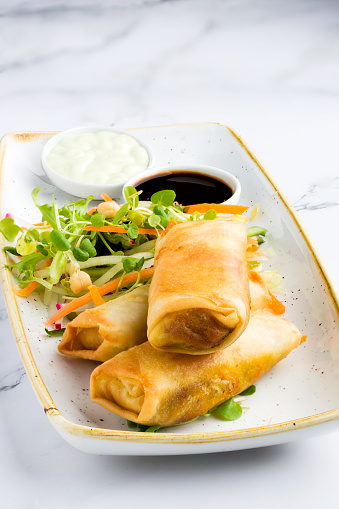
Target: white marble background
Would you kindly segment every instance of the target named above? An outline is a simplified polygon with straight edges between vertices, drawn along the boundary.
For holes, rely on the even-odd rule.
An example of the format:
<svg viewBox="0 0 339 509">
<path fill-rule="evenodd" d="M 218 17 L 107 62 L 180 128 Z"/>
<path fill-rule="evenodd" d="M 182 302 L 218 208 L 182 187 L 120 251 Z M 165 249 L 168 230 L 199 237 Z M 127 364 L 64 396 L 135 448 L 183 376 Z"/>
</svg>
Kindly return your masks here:
<svg viewBox="0 0 339 509">
<path fill-rule="evenodd" d="M 203 121 L 226 123 L 240 133 L 254 150 L 294 204 L 326 263 L 333 279 L 339 286 L 338 253 L 339 167 L 339 2 L 328 0 L 167 0 L 68 0 L 0 0 L 0 135 L 12 131 L 59 130 L 81 125 L 104 124 L 121 128 Z M 57 435 L 43 414 L 25 374 L 10 328 L 4 303 L 1 299 L 0 416 L 0 495 L 5 508 L 72 507 L 86 509 L 104 504 L 125 507 L 204 507 L 209 504 L 243 507 L 278 508 L 304 506 L 338 508 L 338 480 L 339 432 L 303 442 L 263 449 L 194 457 L 150 458 L 129 458 L 88 456 L 72 448 Z"/>
</svg>

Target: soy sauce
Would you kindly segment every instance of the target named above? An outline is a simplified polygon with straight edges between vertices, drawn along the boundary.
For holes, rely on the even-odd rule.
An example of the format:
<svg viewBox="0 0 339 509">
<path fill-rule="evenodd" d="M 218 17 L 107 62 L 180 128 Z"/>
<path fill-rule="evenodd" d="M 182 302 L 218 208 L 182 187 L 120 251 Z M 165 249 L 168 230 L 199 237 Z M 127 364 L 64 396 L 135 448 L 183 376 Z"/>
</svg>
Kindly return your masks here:
<svg viewBox="0 0 339 509">
<path fill-rule="evenodd" d="M 163 190 L 173 190 L 176 194 L 176 201 L 184 205 L 190 205 L 202 203 L 221 203 L 230 198 L 233 194 L 232 189 L 226 184 L 218 178 L 195 172 L 179 171 L 170 171 L 153 176 L 148 177 L 136 183 L 134 187 L 139 191 L 143 191 L 140 197 L 141 200 L 150 200 L 153 193 Z"/>
</svg>

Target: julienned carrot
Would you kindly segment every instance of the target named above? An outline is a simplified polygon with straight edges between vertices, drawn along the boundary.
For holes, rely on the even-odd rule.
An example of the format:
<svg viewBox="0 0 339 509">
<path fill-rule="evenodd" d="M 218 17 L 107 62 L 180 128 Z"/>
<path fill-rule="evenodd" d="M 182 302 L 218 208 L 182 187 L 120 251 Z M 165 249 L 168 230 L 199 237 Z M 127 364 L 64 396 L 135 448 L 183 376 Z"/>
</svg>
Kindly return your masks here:
<svg viewBox="0 0 339 509">
<path fill-rule="evenodd" d="M 93 300 L 92 296 L 90 292 L 72 301 L 64 306 L 49 318 L 44 324 L 49 325 L 59 320 L 68 314 L 83 306 L 87 304 Z M 115 290 L 119 285 L 121 278 L 118 278 L 103 285 L 96 288 L 101 296 L 105 295 Z M 137 280 L 139 273 L 137 272 L 132 272 L 125 275 L 122 281 L 121 286 L 131 283 L 135 282 Z M 140 271 L 140 279 L 146 279 L 152 277 L 154 272 L 154 268 L 144 269 Z"/>
<path fill-rule="evenodd" d="M 248 237 L 247 240 L 247 250 L 251 252 L 252 253 L 258 250 L 259 249 L 259 245 L 257 239 L 250 237 Z"/>
<path fill-rule="evenodd" d="M 271 301 L 269 305 L 270 309 L 276 314 L 280 315 L 284 313 L 285 311 L 285 307 L 271 292 L 268 288 L 267 289 L 271 298 Z M 255 271 L 250 271 L 249 273 L 249 277 L 251 281 L 258 283 L 266 287 L 268 287 L 267 286 L 259 273 Z"/>
<path fill-rule="evenodd" d="M 96 306 L 98 306 L 105 303 L 104 299 L 103 299 L 98 290 L 98 289 L 99 288 L 94 285 L 90 285 L 89 288 L 88 288 L 91 294 L 93 300 Z"/>
<path fill-rule="evenodd" d="M 113 201 L 112 198 L 105 193 L 103 192 L 101 195 L 102 199 L 105 201 Z"/>
<path fill-rule="evenodd" d="M 97 228 L 93 226 L 87 226 L 83 228 L 83 230 L 90 231 L 108 232 L 119 233 L 126 233 L 126 229 L 122 227 L 114 226 L 110 226 L 106 225 L 108 226 L 103 226 L 99 228 Z M 139 234 L 158 235 L 156 230 L 152 229 L 138 228 L 138 230 Z"/>
<path fill-rule="evenodd" d="M 271 299 L 270 307 L 274 313 L 280 315 L 284 313 L 285 311 L 285 306 L 269 291 L 271 298 Z"/>
<path fill-rule="evenodd" d="M 31 294 L 39 284 L 39 283 L 35 281 L 31 281 L 26 287 L 22 289 L 19 289 L 18 285 L 13 286 L 13 290 L 16 296 L 21 297 L 25 297 Z"/>
<path fill-rule="evenodd" d="M 96 213 L 97 208 L 95 207 L 91 208 L 87 213 L 90 215 L 92 215 L 95 211 Z"/>
<path fill-rule="evenodd" d="M 218 204 L 212 203 L 201 203 L 203 204 L 190 205 L 188 208 L 188 213 L 193 214 L 194 212 L 205 213 L 212 209 L 217 213 L 241 214 L 248 210 L 248 207 L 237 205 Z"/>
<path fill-rule="evenodd" d="M 16 296 L 23 297 L 30 295 L 35 289 L 39 284 L 39 282 L 35 281 L 31 281 L 25 288 L 21 289 L 19 289 L 18 284 L 14 286 L 13 290 Z M 45 264 L 40 268 L 44 268 L 50 266 L 52 262 L 52 259 L 50 259 L 45 262 Z"/>
</svg>

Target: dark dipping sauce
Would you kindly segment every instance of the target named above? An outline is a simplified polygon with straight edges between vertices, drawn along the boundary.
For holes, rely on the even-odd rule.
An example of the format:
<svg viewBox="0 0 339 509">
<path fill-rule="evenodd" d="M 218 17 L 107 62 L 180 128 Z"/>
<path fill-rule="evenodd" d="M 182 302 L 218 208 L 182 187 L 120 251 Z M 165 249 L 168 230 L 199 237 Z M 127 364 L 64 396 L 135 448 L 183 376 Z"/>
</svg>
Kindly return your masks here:
<svg viewBox="0 0 339 509">
<path fill-rule="evenodd" d="M 170 171 L 148 177 L 136 183 L 135 188 L 139 191 L 143 191 L 140 197 L 141 200 L 150 200 L 152 195 L 157 192 L 163 190 L 173 190 L 176 194 L 176 201 L 183 205 L 190 205 L 202 203 L 221 203 L 230 198 L 233 194 L 232 189 L 226 184 L 218 178 L 195 172 L 179 171 Z"/>
</svg>

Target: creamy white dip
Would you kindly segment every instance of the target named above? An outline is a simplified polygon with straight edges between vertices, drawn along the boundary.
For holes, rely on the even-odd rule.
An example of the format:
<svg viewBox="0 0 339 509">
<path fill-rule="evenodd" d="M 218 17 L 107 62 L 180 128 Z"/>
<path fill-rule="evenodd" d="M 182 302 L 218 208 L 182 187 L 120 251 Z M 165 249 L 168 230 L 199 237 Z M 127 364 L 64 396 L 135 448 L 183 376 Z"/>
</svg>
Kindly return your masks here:
<svg viewBox="0 0 339 509">
<path fill-rule="evenodd" d="M 72 180 L 94 184 L 106 184 L 123 182 L 147 168 L 149 163 L 149 156 L 147 151 L 138 141 L 128 134 L 102 130 L 102 131 L 65 135 L 54 147 L 47 156 L 46 161 L 54 171 Z"/>
</svg>

